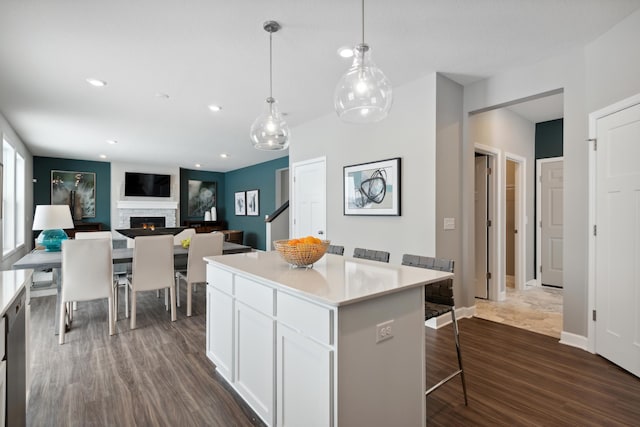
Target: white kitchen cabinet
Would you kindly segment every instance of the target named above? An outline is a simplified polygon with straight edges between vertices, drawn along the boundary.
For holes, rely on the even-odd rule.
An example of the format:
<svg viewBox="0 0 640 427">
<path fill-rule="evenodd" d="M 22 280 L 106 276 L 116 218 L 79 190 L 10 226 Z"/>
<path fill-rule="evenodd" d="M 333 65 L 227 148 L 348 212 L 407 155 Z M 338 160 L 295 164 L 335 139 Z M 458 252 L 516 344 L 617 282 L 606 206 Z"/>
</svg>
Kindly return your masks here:
<svg viewBox="0 0 640 427">
<path fill-rule="evenodd" d="M 235 387 L 257 414 L 270 425 L 274 425 L 274 391 L 273 387 L 274 381 L 274 319 L 269 315 L 261 312 L 241 302 L 237 301 L 235 305 L 235 338 L 236 342 L 235 355 Z"/>
<path fill-rule="evenodd" d="M 279 323 L 277 327 L 277 381 L 276 385 L 277 393 L 277 425 L 284 427 L 306 426 L 310 427 L 314 426 L 323 427 L 334 425 L 334 414 L 332 410 L 334 397 L 333 380 L 334 376 L 333 367 L 334 361 L 332 348 L 319 344 L 284 325 Z"/>
<path fill-rule="evenodd" d="M 233 355 L 234 313 L 234 302 L 232 296 L 209 284 L 207 287 L 207 330 L 206 328 L 207 347 L 206 352 L 208 357 L 213 361 L 217 368 L 218 372 L 230 382 L 234 382 L 233 371 Z"/>
<path fill-rule="evenodd" d="M 365 425 L 369 427 L 396 425 L 424 426 L 426 422 L 425 398 L 424 285 L 453 276 L 448 273 L 404 266 L 395 266 L 328 254 L 311 269 L 292 269 L 274 252 L 251 252 L 253 253 L 207 257 L 208 304 L 207 309 L 207 354 L 227 381 L 267 425 L 288 427 Z M 379 333 L 384 324 L 385 334 Z"/>
</svg>

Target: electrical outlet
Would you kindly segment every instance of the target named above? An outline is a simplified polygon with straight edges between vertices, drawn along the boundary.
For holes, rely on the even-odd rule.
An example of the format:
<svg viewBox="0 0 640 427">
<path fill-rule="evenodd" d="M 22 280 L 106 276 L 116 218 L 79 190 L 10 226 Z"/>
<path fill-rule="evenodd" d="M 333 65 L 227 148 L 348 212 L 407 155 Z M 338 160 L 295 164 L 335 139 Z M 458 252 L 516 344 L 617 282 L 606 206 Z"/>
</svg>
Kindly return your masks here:
<svg viewBox="0 0 640 427">
<path fill-rule="evenodd" d="M 390 320 L 376 325 L 376 343 L 378 343 L 393 337 L 393 324 L 394 320 Z"/>
</svg>

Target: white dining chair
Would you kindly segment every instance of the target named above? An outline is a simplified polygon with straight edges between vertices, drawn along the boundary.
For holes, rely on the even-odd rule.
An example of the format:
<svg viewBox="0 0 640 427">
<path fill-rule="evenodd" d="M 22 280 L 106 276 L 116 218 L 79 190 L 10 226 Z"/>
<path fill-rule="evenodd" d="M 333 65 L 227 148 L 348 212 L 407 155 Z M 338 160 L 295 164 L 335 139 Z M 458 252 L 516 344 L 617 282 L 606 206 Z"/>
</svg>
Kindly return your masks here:
<svg viewBox="0 0 640 427">
<path fill-rule="evenodd" d="M 173 235 L 158 235 L 156 236 L 140 236 L 135 238 L 135 246 L 133 250 L 132 272 L 131 277 L 127 279 L 128 288 L 131 292 L 130 300 L 131 304 L 130 312 L 131 330 L 136 328 L 136 301 L 137 292 L 170 288 L 170 299 L 171 321 L 176 321 L 176 301 L 174 277 Z"/>
<path fill-rule="evenodd" d="M 109 335 L 113 335 L 115 326 L 113 304 L 113 270 L 111 241 L 106 239 L 81 239 L 77 240 L 65 240 L 62 244 L 62 276 L 60 302 L 59 344 L 64 344 L 66 323 L 64 317 L 73 310 L 68 310 L 69 303 L 76 301 L 86 301 L 106 298 L 108 302 L 108 309 Z"/>
<path fill-rule="evenodd" d="M 174 246 L 182 245 L 182 241 L 191 238 L 197 234 L 195 228 L 188 228 L 183 230 L 174 236 Z M 187 268 L 187 261 L 181 260 L 174 263 L 175 270 L 177 270 L 186 272 Z M 181 305 L 180 293 L 178 291 L 176 295 L 177 301 L 177 307 L 180 307 Z M 165 305 L 168 304 L 167 296 L 165 293 Z"/>
<path fill-rule="evenodd" d="M 194 235 L 191 239 L 189 248 L 186 272 L 182 271 L 176 271 L 175 275 L 176 279 L 176 291 L 179 295 L 179 289 L 180 281 L 185 280 L 187 287 L 187 316 L 192 316 L 192 292 L 193 286 L 198 283 L 206 283 L 206 263 L 202 257 L 208 256 L 221 255 L 223 251 L 224 234 L 220 233 L 203 233 Z"/>
<path fill-rule="evenodd" d="M 81 232 L 80 231 L 75 233 L 74 237 L 76 240 L 91 239 L 107 239 L 112 242 L 112 234 L 110 231 L 106 231 L 90 232 L 91 231 Z M 77 308 L 77 302 L 75 301 L 72 303 L 73 307 L 73 311 L 71 311 L 69 315 L 71 320 L 73 319 L 73 313 Z M 114 296 L 114 306 L 117 314 L 117 292 Z"/>
</svg>

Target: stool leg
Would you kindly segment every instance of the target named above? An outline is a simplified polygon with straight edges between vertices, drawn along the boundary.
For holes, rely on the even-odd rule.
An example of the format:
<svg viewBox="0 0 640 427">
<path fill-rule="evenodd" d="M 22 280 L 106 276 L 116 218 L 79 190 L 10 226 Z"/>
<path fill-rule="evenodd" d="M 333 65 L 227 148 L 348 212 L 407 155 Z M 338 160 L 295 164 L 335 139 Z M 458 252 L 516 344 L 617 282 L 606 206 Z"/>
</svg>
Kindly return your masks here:
<svg viewBox="0 0 640 427">
<path fill-rule="evenodd" d="M 461 352 L 459 340 L 459 333 L 457 324 L 457 320 L 455 314 L 455 307 L 452 307 L 451 313 L 454 333 L 454 338 L 456 346 L 457 355 L 460 373 L 462 383 L 465 405 L 468 406 L 468 402 L 467 395 L 466 385 L 464 373 L 462 362 Z"/>
</svg>

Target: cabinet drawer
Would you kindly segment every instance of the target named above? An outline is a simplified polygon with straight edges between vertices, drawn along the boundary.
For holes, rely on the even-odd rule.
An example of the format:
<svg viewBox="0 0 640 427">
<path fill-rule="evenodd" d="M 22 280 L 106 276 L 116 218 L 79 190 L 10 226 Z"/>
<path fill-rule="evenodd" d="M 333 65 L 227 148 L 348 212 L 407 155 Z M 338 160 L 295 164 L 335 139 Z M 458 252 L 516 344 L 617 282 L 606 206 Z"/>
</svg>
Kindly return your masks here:
<svg viewBox="0 0 640 427">
<path fill-rule="evenodd" d="M 274 312 L 274 289 L 268 286 L 259 283 L 241 276 L 235 276 L 235 295 L 237 300 L 263 313 L 273 316 Z"/>
<path fill-rule="evenodd" d="M 233 295 L 233 280 L 232 273 L 211 265 L 207 265 L 207 283 L 230 295 Z"/>
<path fill-rule="evenodd" d="M 278 291 L 277 298 L 277 315 L 278 321 L 283 323 L 294 329 L 323 343 L 329 345 L 333 345 L 333 310 L 298 298 Z"/>
</svg>

